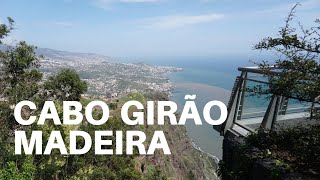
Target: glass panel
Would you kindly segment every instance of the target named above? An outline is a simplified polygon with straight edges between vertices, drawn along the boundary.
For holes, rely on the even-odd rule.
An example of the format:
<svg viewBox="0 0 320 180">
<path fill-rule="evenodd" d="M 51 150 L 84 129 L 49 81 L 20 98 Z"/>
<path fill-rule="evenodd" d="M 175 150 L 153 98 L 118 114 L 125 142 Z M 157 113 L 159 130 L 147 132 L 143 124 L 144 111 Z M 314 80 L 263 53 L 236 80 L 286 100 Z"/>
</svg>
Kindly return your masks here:
<svg viewBox="0 0 320 180">
<path fill-rule="evenodd" d="M 258 74 L 248 73 L 245 85 L 243 89 L 244 93 L 239 99 L 239 107 L 238 112 L 235 123 L 239 126 L 245 129 L 253 131 L 258 129 L 262 122 L 264 116 L 267 110 L 271 100 L 271 94 L 264 95 L 260 95 L 252 92 L 258 90 L 253 87 L 263 90 L 268 88 L 267 84 L 262 82 L 268 82 L 267 78 Z M 294 99 L 290 99 L 286 102 L 284 102 L 283 106 L 280 106 L 279 113 L 276 124 L 281 125 L 294 125 L 300 123 L 307 123 L 305 121 L 310 114 L 309 114 L 312 103 L 308 102 L 302 102 Z M 316 108 L 320 109 L 320 105 L 318 102 L 315 106 Z"/>
<path fill-rule="evenodd" d="M 244 119 L 258 117 L 263 117 L 267 109 L 271 99 L 269 95 L 257 95 L 253 94 L 250 92 L 245 92 L 244 98 L 243 101 L 243 109 L 242 118 L 240 119 Z M 264 84 L 247 80 L 246 83 L 246 88 L 251 89 L 256 86 L 256 87 L 259 86 L 264 89 L 268 87 Z"/>
<path fill-rule="evenodd" d="M 271 96 L 269 95 L 260 95 L 252 93 L 253 88 L 258 86 L 264 89 L 269 88 L 266 84 L 250 80 L 246 80 L 246 87 L 243 89 L 248 89 L 249 91 L 244 92 L 242 104 L 243 108 L 242 109 L 242 114 L 241 118 L 237 120 L 237 124 L 244 126 L 250 129 L 251 130 L 255 130 L 259 128 L 271 100 Z M 264 77 L 258 76 L 253 79 L 265 80 L 264 79 Z"/>
<path fill-rule="evenodd" d="M 295 113 L 305 112 L 309 112 L 310 111 L 311 103 L 307 102 L 301 102 L 295 99 L 289 99 L 288 104 L 288 108 L 286 114 Z"/>
<path fill-rule="evenodd" d="M 281 127 L 281 126 L 285 127 L 299 125 L 297 124 L 302 124 L 306 125 L 308 124 L 312 124 L 316 121 L 309 119 L 310 115 L 310 110 L 312 103 L 308 102 L 302 102 L 295 99 L 289 99 L 288 103 L 288 107 L 286 113 L 287 114 L 282 115 L 281 113 L 279 114 L 277 120 L 276 125 Z M 319 107 L 319 104 L 315 104 L 315 107 Z"/>
</svg>

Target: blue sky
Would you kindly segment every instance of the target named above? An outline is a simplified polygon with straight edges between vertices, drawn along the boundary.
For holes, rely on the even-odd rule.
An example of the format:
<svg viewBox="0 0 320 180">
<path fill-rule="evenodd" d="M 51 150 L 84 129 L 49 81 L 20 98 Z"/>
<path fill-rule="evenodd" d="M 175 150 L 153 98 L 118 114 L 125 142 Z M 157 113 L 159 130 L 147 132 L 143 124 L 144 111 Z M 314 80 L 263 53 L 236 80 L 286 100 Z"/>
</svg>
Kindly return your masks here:
<svg viewBox="0 0 320 180">
<path fill-rule="evenodd" d="M 16 21 L 16 28 L 6 42 L 10 44 L 17 40 L 25 40 L 29 43 L 37 46 L 69 51 L 84 52 L 92 52 L 112 56 L 130 57 L 149 56 L 209 56 L 233 54 L 244 54 L 251 53 L 253 45 L 265 36 L 274 36 L 283 24 L 286 16 L 290 9 L 297 1 L 287 0 L 202 0 L 53 0 L 0 0 L 0 22 L 4 21 L 5 17 L 10 16 Z M 307 26 L 312 24 L 313 20 L 320 17 L 320 0 L 300 0 L 301 5 L 297 11 L 298 20 Z"/>
</svg>

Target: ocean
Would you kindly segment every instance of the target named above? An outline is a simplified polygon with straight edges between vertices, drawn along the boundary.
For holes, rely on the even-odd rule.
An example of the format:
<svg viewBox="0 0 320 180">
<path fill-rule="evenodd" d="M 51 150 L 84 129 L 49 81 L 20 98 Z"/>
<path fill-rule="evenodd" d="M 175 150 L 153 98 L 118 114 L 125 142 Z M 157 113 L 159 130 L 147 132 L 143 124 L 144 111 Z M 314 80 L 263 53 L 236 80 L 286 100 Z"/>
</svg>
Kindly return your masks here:
<svg viewBox="0 0 320 180">
<path fill-rule="evenodd" d="M 219 100 L 223 102 L 227 105 L 234 82 L 236 78 L 240 73 L 237 69 L 238 67 L 243 66 L 253 65 L 248 59 L 242 58 L 237 59 L 233 58 L 221 57 L 223 58 L 198 58 L 172 59 L 147 61 L 149 64 L 171 66 L 183 68 L 183 71 L 171 74 L 169 76 L 170 81 L 175 85 L 175 88 L 170 99 L 177 103 L 181 113 L 185 101 L 183 97 L 187 94 L 196 95 L 196 99 L 195 101 L 200 115 L 204 123 L 203 125 L 195 125 L 193 121 L 187 121 L 186 126 L 188 135 L 196 145 L 206 152 L 219 158 L 220 160 L 222 157 L 222 142 L 223 138 L 217 131 L 213 129 L 212 125 L 207 124 L 204 120 L 201 113 L 205 104 L 210 101 L 215 100 Z M 212 113 L 212 117 L 219 117 L 220 113 L 218 109 L 213 109 Z"/>
<path fill-rule="evenodd" d="M 187 94 L 196 95 L 196 101 L 197 108 L 202 119 L 203 125 L 195 125 L 193 121 L 187 121 L 186 126 L 188 135 L 199 148 L 208 153 L 220 159 L 222 158 L 222 143 L 223 137 L 210 125 L 205 122 L 202 116 L 202 111 L 205 104 L 210 101 L 215 100 L 219 100 L 223 102 L 227 105 L 234 82 L 236 78 L 240 73 L 237 68 L 241 66 L 253 66 L 253 64 L 249 62 L 249 58 L 243 57 L 242 58 L 236 57 L 217 57 L 209 58 L 189 57 L 184 58 L 161 58 L 139 59 L 142 62 L 153 65 L 172 66 L 182 68 L 184 71 L 170 74 L 168 78 L 175 86 L 175 88 L 172 93 L 171 100 L 177 103 L 180 111 L 181 112 L 185 102 L 184 96 Z M 213 107 L 212 117 L 216 117 L 220 116 L 219 111 Z"/>
</svg>

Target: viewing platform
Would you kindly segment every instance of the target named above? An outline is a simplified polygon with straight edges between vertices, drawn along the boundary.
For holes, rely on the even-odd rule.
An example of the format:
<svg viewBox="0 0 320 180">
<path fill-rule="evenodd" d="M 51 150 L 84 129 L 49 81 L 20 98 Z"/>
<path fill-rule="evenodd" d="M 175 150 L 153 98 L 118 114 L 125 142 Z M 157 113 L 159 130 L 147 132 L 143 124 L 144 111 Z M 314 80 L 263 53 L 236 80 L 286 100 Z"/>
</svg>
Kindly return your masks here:
<svg viewBox="0 0 320 180">
<path fill-rule="evenodd" d="M 224 124 L 220 126 L 213 126 L 223 136 L 228 132 L 235 136 L 245 136 L 251 132 L 257 131 L 260 129 L 272 129 L 277 126 L 289 126 L 303 124 L 303 125 L 317 123 L 309 119 L 310 115 L 310 109 L 312 106 L 312 102 L 302 102 L 292 98 L 270 94 L 255 94 L 246 90 L 259 86 L 267 89 L 269 84 L 268 76 L 272 76 L 280 75 L 280 72 L 276 69 L 271 69 L 267 75 L 266 71 L 257 67 L 241 67 L 237 69 L 242 73 L 236 78 L 228 104 L 228 117 Z M 320 104 L 317 104 L 313 107 L 320 108 Z"/>
</svg>

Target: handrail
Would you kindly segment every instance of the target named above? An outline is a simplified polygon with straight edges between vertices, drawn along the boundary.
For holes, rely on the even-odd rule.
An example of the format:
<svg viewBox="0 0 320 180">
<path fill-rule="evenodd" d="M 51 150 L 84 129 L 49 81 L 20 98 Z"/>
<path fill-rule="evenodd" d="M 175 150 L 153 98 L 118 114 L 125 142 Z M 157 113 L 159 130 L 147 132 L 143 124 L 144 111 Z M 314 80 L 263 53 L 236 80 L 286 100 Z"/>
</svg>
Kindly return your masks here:
<svg viewBox="0 0 320 180">
<path fill-rule="evenodd" d="M 219 128 L 215 128 L 223 135 L 229 131 L 236 135 L 242 129 L 248 129 L 244 123 L 251 123 L 255 118 L 259 120 L 260 128 L 267 129 L 272 129 L 275 123 L 278 119 L 289 118 L 291 119 L 295 113 L 304 113 L 309 110 L 310 110 L 311 106 L 307 105 L 303 105 L 294 103 L 293 104 L 289 103 L 289 99 L 297 99 L 293 97 L 287 97 L 273 94 L 266 110 L 259 109 L 259 107 L 253 108 L 247 111 L 249 107 L 244 107 L 245 92 L 247 85 L 246 83 L 251 81 L 257 83 L 261 83 L 267 85 L 269 84 L 268 80 L 264 81 L 266 79 L 254 78 L 260 75 L 265 77 L 268 76 L 277 76 L 281 75 L 280 69 L 275 67 L 267 67 L 266 69 L 259 67 L 239 67 L 238 70 L 241 71 L 241 75 L 236 78 L 228 104 L 228 115 L 227 119 Z M 320 106 L 316 105 L 314 107 L 318 108 Z"/>
<path fill-rule="evenodd" d="M 278 75 L 281 73 L 274 71 L 269 71 L 262 69 L 259 67 L 239 67 L 238 70 L 243 72 L 247 72 L 261 74 L 267 74 L 268 72 L 268 75 Z M 277 68 L 274 67 L 269 67 L 272 70 Z"/>
</svg>

